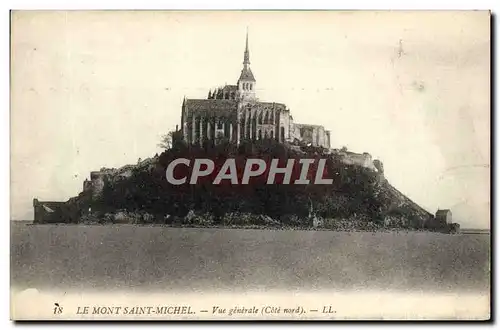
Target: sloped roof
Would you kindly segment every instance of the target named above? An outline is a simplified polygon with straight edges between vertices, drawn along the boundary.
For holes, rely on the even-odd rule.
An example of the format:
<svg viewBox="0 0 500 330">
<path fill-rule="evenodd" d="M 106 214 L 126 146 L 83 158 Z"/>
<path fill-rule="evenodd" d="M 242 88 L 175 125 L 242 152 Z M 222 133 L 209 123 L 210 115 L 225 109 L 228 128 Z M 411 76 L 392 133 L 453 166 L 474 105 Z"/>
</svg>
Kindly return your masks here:
<svg viewBox="0 0 500 330">
<path fill-rule="evenodd" d="M 450 213 L 452 212 L 448 209 L 441 209 L 443 210 L 439 210 L 436 212 L 436 216 L 446 216 L 448 212 L 449 213 Z"/>
<path fill-rule="evenodd" d="M 227 91 L 236 91 L 238 90 L 238 86 L 236 85 L 225 85 L 222 89 L 222 90 Z"/>
<path fill-rule="evenodd" d="M 45 211 L 51 213 L 52 213 L 54 212 L 55 211 L 45 205 L 42 205 Z"/>
<path fill-rule="evenodd" d="M 256 81 L 252 72 L 250 68 L 243 68 L 241 72 L 241 73 L 240 77 L 238 81 L 244 80 L 248 81 L 252 81 L 254 82 Z"/>
<path fill-rule="evenodd" d="M 224 99 L 185 99 L 185 105 L 188 110 L 193 111 L 197 113 L 205 113 L 208 115 L 212 115 L 227 116 L 231 115 L 237 111 L 238 102 L 236 100 Z"/>
<path fill-rule="evenodd" d="M 294 123 L 294 125 L 298 127 L 309 128 L 324 128 L 324 126 L 322 125 L 312 124 L 308 124 Z"/>
<path fill-rule="evenodd" d="M 286 109 L 286 105 L 282 103 L 270 102 L 256 102 L 259 106 L 272 108 L 273 106 L 277 109 Z"/>
</svg>

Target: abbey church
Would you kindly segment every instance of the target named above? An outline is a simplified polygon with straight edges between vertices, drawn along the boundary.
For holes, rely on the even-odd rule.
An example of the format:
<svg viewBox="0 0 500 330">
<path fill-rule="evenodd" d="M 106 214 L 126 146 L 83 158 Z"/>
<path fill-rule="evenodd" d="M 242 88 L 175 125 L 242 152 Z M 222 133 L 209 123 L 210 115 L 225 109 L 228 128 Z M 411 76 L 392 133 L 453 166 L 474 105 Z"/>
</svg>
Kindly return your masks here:
<svg viewBox="0 0 500 330">
<path fill-rule="evenodd" d="M 309 145 L 330 148 L 330 133 L 323 126 L 294 123 L 290 110 L 282 103 L 260 101 L 256 93 L 256 79 L 250 68 L 250 56 L 247 32 L 242 71 L 236 85 L 226 85 L 213 91 L 209 91 L 207 99 L 193 99 L 185 98 L 182 105 L 181 122 L 182 139 L 189 144 L 202 144 L 207 140 L 219 141 L 223 140 L 238 144 L 244 141 L 267 139 L 272 139 L 282 142 L 301 142 Z"/>
</svg>

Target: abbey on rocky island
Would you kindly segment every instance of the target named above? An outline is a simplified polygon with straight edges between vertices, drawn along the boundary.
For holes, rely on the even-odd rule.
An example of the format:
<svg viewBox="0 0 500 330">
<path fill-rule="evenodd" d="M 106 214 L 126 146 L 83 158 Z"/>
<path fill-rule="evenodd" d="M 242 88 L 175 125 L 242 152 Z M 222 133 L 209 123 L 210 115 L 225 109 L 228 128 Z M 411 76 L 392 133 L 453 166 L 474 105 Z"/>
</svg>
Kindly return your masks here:
<svg viewBox="0 0 500 330">
<path fill-rule="evenodd" d="M 330 149 L 330 132 L 320 125 L 311 125 L 294 123 L 289 109 L 283 103 L 269 102 L 263 102 L 258 99 L 256 93 L 256 80 L 250 68 L 250 54 L 248 44 L 248 33 L 247 31 L 242 71 L 236 85 L 227 85 L 214 91 L 210 90 L 206 99 L 193 99 L 185 98 L 182 105 L 181 120 L 181 136 L 186 143 L 203 145 L 204 141 L 210 140 L 215 141 L 223 140 L 238 144 L 243 141 L 269 139 L 273 139 L 280 142 L 301 142 L 309 145 L 322 147 Z"/>
</svg>

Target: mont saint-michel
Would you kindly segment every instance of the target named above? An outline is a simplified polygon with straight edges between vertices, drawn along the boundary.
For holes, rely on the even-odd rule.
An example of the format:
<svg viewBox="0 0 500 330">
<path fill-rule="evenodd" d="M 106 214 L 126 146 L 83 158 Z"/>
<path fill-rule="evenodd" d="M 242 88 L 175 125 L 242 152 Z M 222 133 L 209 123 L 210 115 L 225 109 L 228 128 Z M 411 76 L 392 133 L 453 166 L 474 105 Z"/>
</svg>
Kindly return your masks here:
<svg viewBox="0 0 500 330">
<path fill-rule="evenodd" d="M 491 315 L 491 238 L 488 231 L 489 179 L 490 13 L 478 11 L 264 11 L 15 11 L 11 11 L 11 155 L 10 275 L 11 319 L 19 320 L 403 320 L 488 319 Z"/>
<path fill-rule="evenodd" d="M 193 99 L 186 96 L 182 101 L 179 127 L 165 135 L 162 141 L 165 151 L 131 165 L 115 168 L 104 168 L 90 173 L 90 179 L 84 180 L 81 194 L 64 202 L 33 200 L 35 224 L 58 223 L 111 224 L 115 223 L 156 224 L 175 226 L 324 229 L 337 230 L 378 230 L 393 229 L 430 230 L 444 232 L 456 232 L 459 226 L 452 222 L 450 210 L 440 209 L 434 214 L 419 206 L 390 184 L 384 175 L 383 161 L 373 158 L 368 152 L 352 152 L 341 146 L 342 141 L 331 141 L 331 132 L 322 125 L 296 123 L 287 104 L 258 98 L 257 78 L 250 66 L 250 45 L 247 31 L 244 46 L 242 68 L 235 84 L 209 89 L 205 99 Z M 196 177 L 188 185 L 183 185 L 189 175 Z M 204 164 L 211 170 L 203 169 L 199 159 L 206 159 Z M 192 159 L 195 169 L 179 164 L 189 165 Z M 248 165 L 247 161 L 257 159 L 257 163 Z M 298 184 L 290 184 L 290 176 Z M 251 175 L 256 178 L 248 184 Z M 318 181 L 329 184 L 317 185 Z M 252 165 L 260 165 L 256 170 Z"/>
<path fill-rule="evenodd" d="M 257 81 L 250 67 L 250 53 L 247 33 L 241 73 L 235 85 L 227 85 L 209 91 L 207 99 L 184 99 L 181 112 L 181 134 L 183 141 L 189 144 L 203 144 L 205 140 L 216 140 L 224 137 L 228 142 L 239 144 L 245 141 L 274 140 L 283 143 L 287 142 L 300 141 L 330 149 L 330 132 L 320 125 L 310 125 L 294 123 L 292 114 L 285 104 L 276 102 L 268 102 L 260 101 L 256 92 L 257 88 Z"/>
</svg>

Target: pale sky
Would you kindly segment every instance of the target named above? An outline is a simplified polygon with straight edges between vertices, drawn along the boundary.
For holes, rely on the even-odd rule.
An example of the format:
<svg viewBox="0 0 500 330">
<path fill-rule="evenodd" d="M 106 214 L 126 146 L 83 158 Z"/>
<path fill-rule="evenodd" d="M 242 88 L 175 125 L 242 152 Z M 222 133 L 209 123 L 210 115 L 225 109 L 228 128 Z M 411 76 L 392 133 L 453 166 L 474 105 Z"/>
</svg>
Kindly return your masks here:
<svg viewBox="0 0 500 330">
<path fill-rule="evenodd" d="M 249 32 L 251 67 L 257 81 L 257 97 L 264 101 L 286 103 L 297 123 L 321 124 L 331 131 L 332 148 L 346 146 L 354 152 L 368 152 L 384 162 L 386 176 L 394 186 L 433 214 L 438 208 L 451 208 L 454 220 L 464 227 L 489 228 L 490 194 L 490 20 L 488 12 L 189 12 L 14 12 L 12 17 L 11 80 L 11 219 L 33 219 L 32 199 L 63 201 L 81 192 L 84 179 L 89 177 L 89 172 L 104 167 L 119 167 L 162 152 L 157 146 L 160 136 L 180 124 L 180 109 L 183 97 L 205 98 L 210 88 L 236 83 L 242 66 L 246 28 Z"/>
</svg>

